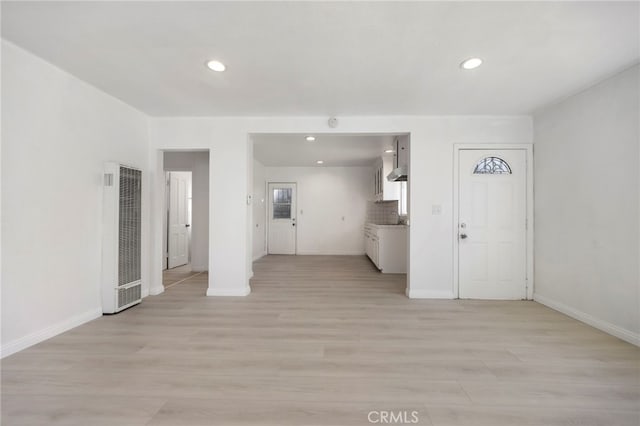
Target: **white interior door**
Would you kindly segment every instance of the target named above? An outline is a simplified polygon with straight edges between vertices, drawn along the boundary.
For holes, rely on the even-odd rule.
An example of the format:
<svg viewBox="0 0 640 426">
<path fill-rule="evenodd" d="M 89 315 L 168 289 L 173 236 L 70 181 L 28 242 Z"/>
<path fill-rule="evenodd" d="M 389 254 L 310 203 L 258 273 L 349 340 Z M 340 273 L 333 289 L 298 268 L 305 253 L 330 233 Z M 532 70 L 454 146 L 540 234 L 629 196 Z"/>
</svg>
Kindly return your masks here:
<svg viewBox="0 0 640 426">
<path fill-rule="evenodd" d="M 189 236 L 190 218 L 189 203 L 191 196 L 190 192 L 191 188 L 191 172 L 169 172 L 169 203 L 168 226 L 168 267 L 173 268 L 187 264 L 189 261 Z"/>
<path fill-rule="evenodd" d="M 269 195 L 268 246 L 268 254 L 296 254 L 296 183 L 269 183 L 268 188 Z"/>
<path fill-rule="evenodd" d="M 526 202 L 527 188 L 526 151 L 521 149 L 489 150 L 469 150 L 459 150 L 459 189 L 458 258 L 459 298 L 516 300 L 526 298 Z"/>
</svg>

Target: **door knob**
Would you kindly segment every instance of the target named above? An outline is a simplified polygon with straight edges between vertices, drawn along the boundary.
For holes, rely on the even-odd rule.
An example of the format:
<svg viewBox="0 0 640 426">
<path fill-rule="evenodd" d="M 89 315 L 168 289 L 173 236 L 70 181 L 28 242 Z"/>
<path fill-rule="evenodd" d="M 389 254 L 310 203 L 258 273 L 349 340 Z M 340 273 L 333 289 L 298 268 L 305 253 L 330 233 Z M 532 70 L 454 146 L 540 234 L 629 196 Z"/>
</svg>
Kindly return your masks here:
<svg viewBox="0 0 640 426">
<path fill-rule="evenodd" d="M 190 224 L 185 224 L 185 228 L 186 226 L 187 228 L 191 226 Z"/>
<path fill-rule="evenodd" d="M 462 231 L 463 232 L 459 234 L 460 239 L 465 239 L 468 237 L 466 233 L 466 223 L 460 223 L 460 227 Z"/>
</svg>

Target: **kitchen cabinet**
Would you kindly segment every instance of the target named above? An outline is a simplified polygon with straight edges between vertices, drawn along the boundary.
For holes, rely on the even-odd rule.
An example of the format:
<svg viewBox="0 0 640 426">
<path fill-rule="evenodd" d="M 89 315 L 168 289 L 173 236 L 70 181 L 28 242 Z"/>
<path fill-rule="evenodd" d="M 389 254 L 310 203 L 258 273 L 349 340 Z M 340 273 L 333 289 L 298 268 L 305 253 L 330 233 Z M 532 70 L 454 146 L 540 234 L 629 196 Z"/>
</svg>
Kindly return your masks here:
<svg viewBox="0 0 640 426">
<path fill-rule="evenodd" d="M 389 173 L 394 169 L 394 155 L 385 155 L 385 156 L 378 158 L 374 164 L 373 169 L 373 173 L 374 201 L 398 200 L 400 195 L 400 182 L 389 182 L 386 178 Z"/>
<path fill-rule="evenodd" d="M 365 251 L 367 255 L 377 268 L 383 273 L 406 273 L 407 255 L 407 225 L 379 225 L 367 223 L 364 228 L 365 246 Z"/>
</svg>

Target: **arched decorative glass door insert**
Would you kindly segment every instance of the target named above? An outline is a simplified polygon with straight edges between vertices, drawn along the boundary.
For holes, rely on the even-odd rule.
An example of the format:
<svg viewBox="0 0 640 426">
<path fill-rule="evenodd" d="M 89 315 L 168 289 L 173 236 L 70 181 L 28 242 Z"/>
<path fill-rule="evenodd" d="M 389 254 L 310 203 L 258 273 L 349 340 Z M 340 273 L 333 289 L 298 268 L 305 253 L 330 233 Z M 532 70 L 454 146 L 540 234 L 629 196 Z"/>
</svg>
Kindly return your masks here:
<svg viewBox="0 0 640 426">
<path fill-rule="evenodd" d="M 511 169 L 507 162 L 502 159 L 498 157 L 485 157 L 477 163 L 474 170 L 473 174 L 512 174 Z"/>
</svg>

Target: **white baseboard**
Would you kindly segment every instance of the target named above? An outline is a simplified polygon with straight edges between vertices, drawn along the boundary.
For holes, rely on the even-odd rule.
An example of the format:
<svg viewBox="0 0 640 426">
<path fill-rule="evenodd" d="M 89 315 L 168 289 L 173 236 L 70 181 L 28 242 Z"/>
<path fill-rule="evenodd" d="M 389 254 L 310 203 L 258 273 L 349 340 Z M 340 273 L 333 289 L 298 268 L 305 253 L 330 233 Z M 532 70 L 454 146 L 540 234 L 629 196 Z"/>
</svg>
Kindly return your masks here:
<svg viewBox="0 0 640 426">
<path fill-rule="evenodd" d="M 262 253 L 261 253 L 253 257 L 253 262 L 254 262 L 265 256 L 266 256 L 266 254 L 268 253 L 264 252 Z"/>
<path fill-rule="evenodd" d="M 640 334 L 631 331 L 605 321 L 561 303 L 542 296 L 538 294 L 534 294 L 533 299 L 535 301 L 591 326 L 621 339 L 639 347 L 640 345 Z"/>
<path fill-rule="evenodd" d="M 358 250 L 349 251 L 349 250 L 314 251 L 316 250 L 298 250 L 295 255 L 307 255 L 330 256 L 351 256 L 360 255 L 364 256 L 366 254 L 362 251 Z"/>
<path fill-rule="evenodd" d="M 142 290 L 142 291 L 141 297 L 143 298 L 147 298 L 145 297 L 149 296 L 149 289 L 147 287 L 143 287 Z"/>
<path fill-rule="evenodd" d="M 209 296 L 245 296 L 249 295 L 251 291 L 250 286 L 247 285 L 243 288 L 229 288 L 231 287 L 223 288 L 208 288 L 206 295 Z"/>
<path fill-rule="evenodd" d="M 7 343 L 0 348 L 0 359 L 20 351 L 85 323 L 100 317 L 103 315 L 102 308 L 100 307 L 72 317 L 65 320 L 49 326 L 41 330 L 32 333 Z"/>
<path fill-rule="evenodd" d="M 411 289 L 407 286 L 405 293 L 409 298 L 414 299 L 454 299 L 452 292 L 435 291 L 431 290 L 419 289 Z"/>
<path fill-rule="evenodd" d="M 150 288 L 149 291 L 149 295 L 156 296 L 154 295 L 158 295 L 164 292 L 165 291 L 164 286 L 160 285 L 162 286 L 154 287 Z"/>
</svg>

